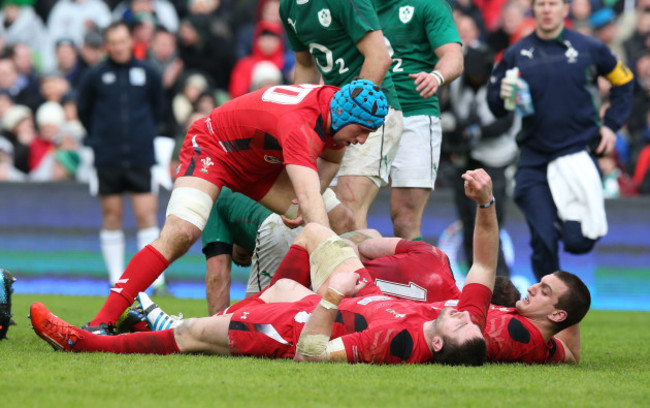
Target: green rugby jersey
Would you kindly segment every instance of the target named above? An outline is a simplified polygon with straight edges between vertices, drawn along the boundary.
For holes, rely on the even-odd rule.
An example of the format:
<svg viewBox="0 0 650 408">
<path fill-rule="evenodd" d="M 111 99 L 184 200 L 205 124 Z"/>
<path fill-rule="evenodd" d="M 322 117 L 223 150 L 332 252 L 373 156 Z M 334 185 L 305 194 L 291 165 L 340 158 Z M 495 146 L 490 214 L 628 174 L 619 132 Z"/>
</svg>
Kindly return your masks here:
<svg viewBox="0 0 650 408">
<path fill-rule="evenodd" d="M 280 15 L 292 49 L 297 52 L 308 51 L 312 54 L 325 84 L 341 87 L 350 82 L 359 75 L 365 58 L 356 47 L 356 43 L 368 32 L 382 29 L 378 18 L 370 0 L 281 0 Z M 382 83 L 382 88 L 389 100 L 391 106 L 396 109 L 400 107 L 391 76 L 388 72 Z"/>
<path fill-rule="evenodd" d="M 235 243 L 251 253 L 255 247 L 258 228 L 272 212 L 257 202 L 242 194 L 232 192 L 228 187 L 223 187 L 214 205 L 202 234 L 202 241 L 203 247 L 216 242 L 231 245 Z"/>
<path fill-rule="evenodd" d="M 413 80 L 408 75 L 412 73 L 425 72 L 431 72 L 438 60 L 433 50 L 444 44 L 461 42 L 459 35 L 454 22 L 451 7 L 446 0 L 373 0 L 382 26 L 384 35 L 390 43 L 389 51 L 393 61 L 390 71 L 398 95 L 404 116 L 425 115 L 440 116 L 437 94 L 427 99 L 421 97 L 417 91 Z"/>
</svg>

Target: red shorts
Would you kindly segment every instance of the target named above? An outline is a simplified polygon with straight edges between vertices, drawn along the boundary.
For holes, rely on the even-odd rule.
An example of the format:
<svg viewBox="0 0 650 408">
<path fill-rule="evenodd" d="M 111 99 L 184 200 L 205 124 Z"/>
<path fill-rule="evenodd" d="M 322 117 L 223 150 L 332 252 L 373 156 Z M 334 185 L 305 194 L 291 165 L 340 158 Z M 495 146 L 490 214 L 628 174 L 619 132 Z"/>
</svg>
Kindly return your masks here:
<svg viewBox="0 0 650 408">
<path fill-rule="evenodd" d="M 284 168 L 281 164 L 261 167 L 253 165 L 259 161 L 253 152 L 237 152 L 237 161 L 233 161 L 233 154 L 225 152 L 219 144 L 219 140 L 210 134 L 203 119 L 194 122 L 188 131 L 181 148 L 179 156 L 180 164 L 177 170 L 177 177 L 190 176 L 201 178 L 214 184 L 220 188 L 225 186 L 236 192 L 241 193 L 256 201 L 260 201 L 271 188 Z"/>
<path fill-rule="evenodd" d="M 309 316 L 320 300 L 320 295 L 310 295 L 297 302 L 287 303 L 283 302 L 254 305 L 237 310 L 232 315 L 228 334 L 229 340 L 229 348 L 232 355 L 245 355 L 276 358 L 294 358 L 296 346 L 301 331 Z"/>
</svg>

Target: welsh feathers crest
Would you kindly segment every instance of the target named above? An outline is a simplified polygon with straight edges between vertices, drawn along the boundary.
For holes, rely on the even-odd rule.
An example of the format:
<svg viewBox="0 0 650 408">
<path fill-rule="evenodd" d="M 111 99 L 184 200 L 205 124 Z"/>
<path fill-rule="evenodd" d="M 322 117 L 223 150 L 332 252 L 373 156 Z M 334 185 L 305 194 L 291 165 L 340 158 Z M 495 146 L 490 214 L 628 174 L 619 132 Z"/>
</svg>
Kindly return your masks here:
<svg viewBox="0 0 650 408">
<path fill-rule="evenodd" d="M 318 12 L 318 17 L 320 24 L 324 27 L 329 27 L 332 21 L 331 16 L 330 10 L 328 9 L 323 9 Z"/>
<path fill-rule="evenodd" d="M 412 6 L 404 6 L 399 8 L 399 18 L 402 23 L 406 24 L 412 19 L 414 12 L 414 7 Z"/>
</svg>

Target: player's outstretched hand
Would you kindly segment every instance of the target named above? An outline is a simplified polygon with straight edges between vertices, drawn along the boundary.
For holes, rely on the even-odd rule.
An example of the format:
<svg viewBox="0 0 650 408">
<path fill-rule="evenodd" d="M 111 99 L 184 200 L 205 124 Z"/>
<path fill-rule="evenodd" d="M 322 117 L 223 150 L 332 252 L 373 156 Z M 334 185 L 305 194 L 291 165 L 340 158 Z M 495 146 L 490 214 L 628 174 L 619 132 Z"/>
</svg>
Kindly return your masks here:
<svg viewBox="0 0 650 408">
<path fill-rule="evenodd" d="M 482 169 L 478 169 L 474 170 L 469 170 L 462 175 L 464 182 L 465 195 L 476 202 L 480 205 L 484 205 L 490 203 L 493 197 L 492 184 L 490 176 Z"/>
<path fill-rule="evenodd" d="M 355 272 L 341 271 L 333 274 L 330 278 L 329 283 L 329 287 L 337 291 L 345 297 L 353 296 L 366 286 L 366 281 L 359 281 L 360 275 Z"/>
</svg>

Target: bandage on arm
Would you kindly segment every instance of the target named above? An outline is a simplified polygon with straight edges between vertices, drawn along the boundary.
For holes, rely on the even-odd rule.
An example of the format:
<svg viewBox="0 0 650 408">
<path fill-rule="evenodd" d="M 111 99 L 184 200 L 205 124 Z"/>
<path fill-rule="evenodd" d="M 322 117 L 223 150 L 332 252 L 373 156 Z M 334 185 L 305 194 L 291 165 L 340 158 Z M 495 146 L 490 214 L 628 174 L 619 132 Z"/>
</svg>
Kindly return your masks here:
<svg viewBox="0 0 650 408">
<path fill-rule="evenodd" d="M 325 294 L 311 315 L 301 333 L 296 349 L 295 361 L 334 361 L 339 360 L 345 356 L 343 343 L 338 339 L 330 341 L 333 324 L 337 314 L 338 306 L 343 298 L 343 294 L 332 288 L 328 288 Z"/>
</svg>

